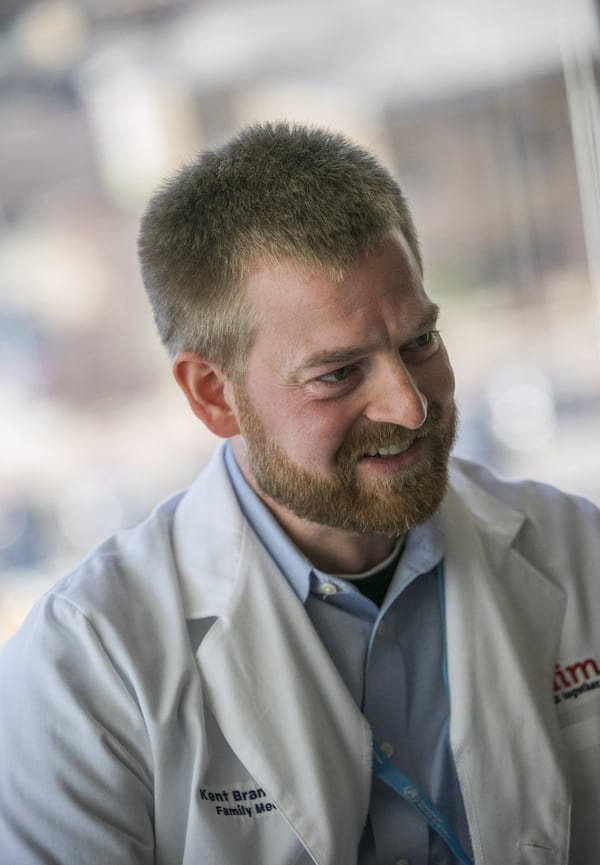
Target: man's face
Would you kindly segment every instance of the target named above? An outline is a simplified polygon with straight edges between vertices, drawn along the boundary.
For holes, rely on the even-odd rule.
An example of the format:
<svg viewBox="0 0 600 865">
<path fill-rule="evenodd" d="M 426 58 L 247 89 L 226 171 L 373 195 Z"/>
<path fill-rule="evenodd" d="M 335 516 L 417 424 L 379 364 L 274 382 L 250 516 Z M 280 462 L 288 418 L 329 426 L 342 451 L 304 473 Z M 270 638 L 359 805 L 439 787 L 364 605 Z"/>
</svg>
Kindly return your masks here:
<svg viewBox="0 0 600 865">
<path fill-rule="evenodd" d="M 453 375 L 443 343 L 435 328 L 437 308 L 427 298 L 415 262 L 403 238 L 399 234 L 362 260 L 358 267 L 339 282 L 289 262 L 256 271 L 245 284 L 259 321 L 257 338 L 249 354 L 245 379 L 234 394 L 244 447 L 242 462 L 251 482 L 284 523 L 289 512 L 308 521 L 364 534 L 396 536 L 429 518 L 437 508 L 446 490 L 448 457 L 457 431 Z"/>
</svg>

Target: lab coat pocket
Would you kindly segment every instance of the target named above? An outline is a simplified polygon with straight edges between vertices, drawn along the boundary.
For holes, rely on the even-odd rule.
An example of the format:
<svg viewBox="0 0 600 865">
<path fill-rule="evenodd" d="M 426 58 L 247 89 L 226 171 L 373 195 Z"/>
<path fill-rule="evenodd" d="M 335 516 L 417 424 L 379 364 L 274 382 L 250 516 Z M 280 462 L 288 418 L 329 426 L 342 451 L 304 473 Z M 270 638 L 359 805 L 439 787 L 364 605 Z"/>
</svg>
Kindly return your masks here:
<svg viewBox="0 0 600 865">
<path fill-rule="evenodd" d="M 572 865 L 597 865 L 600 860 L 600 821 L 598 817 L 598 794 L 600 774 L 600 717 L 592 717 L 566 726 L 563 730 L 564 739 L 568 756 L 572 788 L 571 847 L 569 860 Z"/>
</svg>

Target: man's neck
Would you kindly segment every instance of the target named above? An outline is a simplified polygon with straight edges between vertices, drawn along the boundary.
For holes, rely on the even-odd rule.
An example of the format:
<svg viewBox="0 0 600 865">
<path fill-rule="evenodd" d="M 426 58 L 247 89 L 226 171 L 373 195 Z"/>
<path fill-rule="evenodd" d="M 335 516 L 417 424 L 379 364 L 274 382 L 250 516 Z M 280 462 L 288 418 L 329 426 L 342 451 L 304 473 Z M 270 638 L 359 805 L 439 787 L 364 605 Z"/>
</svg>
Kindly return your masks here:
<svg viewBox="0 0 600 865">
<path fill-rule="evenodd" d="M 397 539 L 371 535 L 363 535 L 328 526 L 310 522 L 297 516 L 269 498 L 261 495 L 263 501 L 295 544 L 316 568 L 326 573 L 347 575 L 350 579 L 352 574 L 360 574 L 373 568 L 387 558 L 392 551 Z"/>
</svg>

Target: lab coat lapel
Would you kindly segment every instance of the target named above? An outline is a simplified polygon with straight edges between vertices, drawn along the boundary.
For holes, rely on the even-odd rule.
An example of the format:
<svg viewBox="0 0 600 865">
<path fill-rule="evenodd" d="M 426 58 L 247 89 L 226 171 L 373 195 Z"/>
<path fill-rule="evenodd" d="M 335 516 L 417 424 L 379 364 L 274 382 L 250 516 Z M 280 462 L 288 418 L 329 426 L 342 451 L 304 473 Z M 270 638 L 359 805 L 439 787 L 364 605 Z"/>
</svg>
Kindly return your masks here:
<svg viewBox="0 0 600 865">
<path fill-rule="evenodd" d="M 257 783 L 266 789 L 318 865 L 349 865 L 355 863 L 359 840 L 367 814 L 371 772 L 371 732 L 311 625 L 304 608 L 245 523 L 239 527 L 239 560 L 230 606 L 207 635 L 198 651 L 199 667 L 204 680 L 207 701 L 227 741 Z"/>
<path fill-rule="evenodd" d="M 524 516 L 498 502 L 463 476 L 458 478 L 443 507 L 446 535 L 446 617 L 451 715 L 451 742 L 470 827 L 476 862 L 499 865 L 518 860 L 519 865 L 566 865 L 568 856 L 570 797 L 564 748 L 553 704 L 553 676 L 565 603 L 563 593 L 511 546 L 522 525 Z"/>
</svg>

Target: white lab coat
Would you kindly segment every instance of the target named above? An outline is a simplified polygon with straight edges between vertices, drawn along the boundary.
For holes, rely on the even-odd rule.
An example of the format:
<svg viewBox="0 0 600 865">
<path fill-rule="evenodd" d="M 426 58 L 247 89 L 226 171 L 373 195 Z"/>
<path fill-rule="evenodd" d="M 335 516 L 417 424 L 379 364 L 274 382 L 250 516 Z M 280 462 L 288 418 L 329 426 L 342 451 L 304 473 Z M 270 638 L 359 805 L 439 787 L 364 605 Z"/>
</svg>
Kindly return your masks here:
<svg viewBox="0 0 600 865">
<path fill-rule="evenodd" d="M 0 659 L 0 862 L 10 865 L 108 865 L 353 865 L 367 813 L 371 774 L 371 733 L 299 602 L 242 517 L 218 454 L 189 491 L 158 508 L 143 524 L 108 541 L 39 604 Z M 481 468 L 455 461 L 452 487 L 442 507 L 446 531 L 446 623 L 452 747 L 478 865 L 597 865 L 600 861 L 600 688 L 595 687 L 595 662 L 600 663 L 600 518 L 593 506 L 536 484 L 502 484 Z M 194 656 L 187 628 L 206 632 Z M 557 663 L 561 690 L 554 699 L 553 680 Z M 568 697 L 573 681 L 584 688 Z"/>
</svg>

